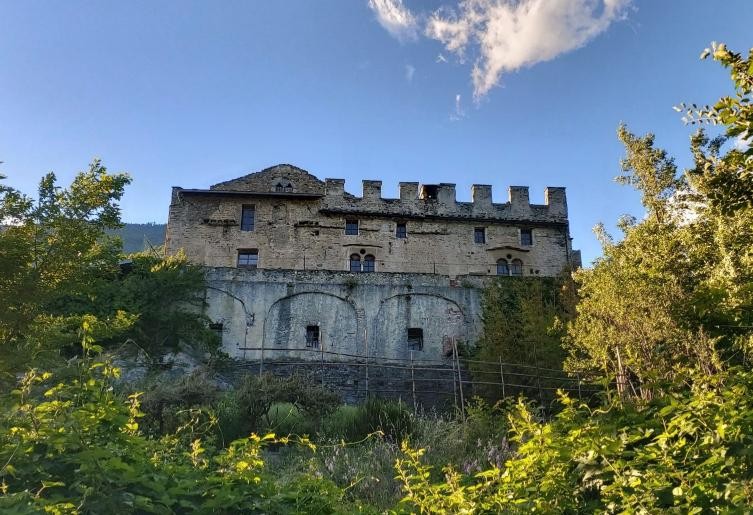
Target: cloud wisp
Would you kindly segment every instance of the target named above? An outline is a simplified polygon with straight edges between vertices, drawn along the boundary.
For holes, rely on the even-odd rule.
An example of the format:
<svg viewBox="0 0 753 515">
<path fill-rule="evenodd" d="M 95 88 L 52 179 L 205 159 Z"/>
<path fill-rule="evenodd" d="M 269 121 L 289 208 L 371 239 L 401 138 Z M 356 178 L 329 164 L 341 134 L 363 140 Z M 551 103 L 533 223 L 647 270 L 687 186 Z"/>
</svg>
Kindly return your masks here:
<svg viewBox="0 0 753 515">
<path fill-rule="evenodd" d="M 606 30 L 613 22 L 623 19 L 632 0 L 462 0 L 454 7 L 443 7 L 427 16 L 416 16 L 399 0 L 369 0 L 370 7 L 376 12 L 378 21 L 392 34 L 404 41 L 407 34 L 413 34 L 413 40 L 418 31 L 419 20 L 425 20 L 421 30 L 424 36 L 439 41 L 447 52 L 463 62 L 469 54 L 475 56 L 471 74 L 475 100 L 479 100 L 498 84 L 504 74 L 553 59 L 567 52 L 580 48 Z"/>
<path fill-rule="evenodd" d="M 394 37 L 402 42 L 407 41 L 418 39 L 419 28 L 417 19 L 409 9 L 405 7 L 402 0 L 369 0 L 368 5 L 374 12 L 380 25 Z"/>
<path fill-rule="evenodd" d="M 406 80 L 408 83 L 412 83 L 415 74 L 416 68 L 410 64 L 406 64 L 405 67 L 405 76 Z"/>
</svg>

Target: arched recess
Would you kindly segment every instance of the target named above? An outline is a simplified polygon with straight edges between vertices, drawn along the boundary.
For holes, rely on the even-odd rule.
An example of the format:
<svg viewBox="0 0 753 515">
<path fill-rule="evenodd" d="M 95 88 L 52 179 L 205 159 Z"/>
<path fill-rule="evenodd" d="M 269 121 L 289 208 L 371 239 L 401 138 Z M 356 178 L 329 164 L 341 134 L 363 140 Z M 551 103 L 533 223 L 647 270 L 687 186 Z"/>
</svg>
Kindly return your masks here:
<svg viewBox="0 0 753 515">
<path fill-rule="evenodd" d="M 320 360 L 320 351 L 351 354 L 358 353 L 358 322 L 355 308 L 351 302 L 334 294 L 323 292 L 299 292 L 280 298 L 271 305 L 264 322 L 263 339 L 264 357 L 269 359 L 291 357 Z M 307 331 L 308 327 L 318 327 L 318 346 L 309 346 L 307 339 Z M 343 359 L 335 355 L 325 353 L 325 360 Z"/>
<path fill-rule="evenodd" d="M 249 328 L 255 324 L 255 315 L 250 311 L 243 299 L 223 289 L 211 286 L 207 286 L 206 290 L 204 314 L 213 322 L 222 324 L 222 339 L 221 346 L 222 350 L 232 357 L 240 357 L 244 355 L 239 349 L 247 346 L 247 336 Z"/>
<path fill-rule="evenodd" d="M 414 350 L 414 358 L 419 359 L 444 359 L 451 348 L 453 339 L 457 341 L 464 341 L 468 334 L 468 326 L 463 308 L 455 301 L 439 294 L 425 293 L 397 294 L 382 301 L 374 321 L 369 340 L 369 355 L 375 357 L 410 359 L 410 348 L 408 342 L 408 329 L 421 329 L 422 337 L 422 347 L 420 351 Z"/>
</svg>

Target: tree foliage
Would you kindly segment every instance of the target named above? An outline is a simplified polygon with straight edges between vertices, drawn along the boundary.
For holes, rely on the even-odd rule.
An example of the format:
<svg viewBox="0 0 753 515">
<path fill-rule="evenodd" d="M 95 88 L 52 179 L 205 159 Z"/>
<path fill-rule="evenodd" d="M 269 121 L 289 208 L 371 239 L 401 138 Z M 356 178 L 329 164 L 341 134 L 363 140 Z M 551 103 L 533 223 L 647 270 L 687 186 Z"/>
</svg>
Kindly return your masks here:
<svg viewBox="0 0 753 515">
<path fill-rule="evenodd" d="M 449 468 L 445 472 L 445 482 L 430 483 L 430 469 L 424 464 L 421 451 L 404 446 L 404 457 L 396 463 L 406 496 L 402 502 L 403 513 L 624 513 L 739 513 L 753 504 L 753 481 L 749 472 L 753 466 L 753 395 L 753 374 L 741 370 L 719 389 L 697 385 L 690 390 L 657 398 L 644 405 L 628 405 L 615 401 L 595 411 L 566 397 L 561 398 L 565 408 L 549 423 L 541 423 L 526 404 L 520 403 L 510 416 L 511 438 L 517 446 L 516 456 L 499 468 L 492 468 L 467 479 Z"/>
<path fill-rule="evenodd" d="M 727 362 L 743 363 L 753 346 L 753 206 L 743 199 L 753 187 L 746 179 L 753 169 L 749 148 L 745 153 L 735 148 L 723 151 L 725 136 L 711 139 L 701 130 L 690 138 L 694 167 L 679 175 L 673 160 L 663 150 L 655 148 L 653 134 L 637 137 L 621 125 L 617 134 L 627 150 L 618 182 L 634 186 L 639 191 L 647 215 L 639 222 L 627 216 L 618 223 L 625 237 L 617 244 L 600 229 L 603 253 L 592 268 L 577 272 L 580 300 L 575 321 L 570 325 L 568 369 L 615 382 L 622 395 L 648 397 L 718 373 Z M 718 45 L 713 56 L 726 66 L 732 66 L 737 98 L 724 97 L 715 106 L 704 111 L 702 116 L 726 126 L 727 136 L 748 135 L 751 112 L 749 101 L 752 68 L 739 56 Z"/>
<path fill-rule="evenodd" d="M 207 328 L 201 313 L 204 288 L 204 274 L 201 268 L 189 264 L 184 256 L 161 257 L 151 254 L 137 254 L 124 261 L 120 239 L 111 235 L 111 231 L 121 226 L 119 202 L 130 179 L 126 174 L 110 174 L 100 161 L 95 160 L 86 172 L 79 173 L 68 188 L 58 186 L 54 173 L 46 174 L 40 182 L 37 197 L 33 199 L 8 186 L 0 186 L 0 219 L 4 223 L 0 236 L 0 342 L 5 359 L 0 364 L 0 382 L 14 381 L 17 373 L 31 366 L 53 365 L 78 354 L 81 328 L 85 316 L 95 316 L 99 322 L 92 325 L 96 337 L 103 345 L 115 345 L 129 340 L 156 360 L 165 352 L 176 347 L 182 341 L 193 343 L 207 349 L 216 348 L 217 338 Z"/>
<path fill-rule="evenodd" d="M 87 359 L 82 362 L 76 377 L 68 382 L 56 382 L 54 375 L 33 370 L 26 374 L 10 405 L 4 404 L 0 415 L 0 510 L 4 513 L 270 513 L 352 513 L 359 509 L 342 501 L 343 492 L 327 480 L 299 476 L 283 484 L 277 482 L 265 470 L 261 452 L 263 445 L 270 442 L 289 443 L 287 438 L 276 439 L 272 434 L 262 437 L 251 435 L 236 440 L 220 450 L 203 439 L 190 422 L 176 432 L 157 439 L 145 438 L 139 431 L 140 394 L 133 394 L 125 401 L 113 393 L 112 380 L 120 373 L 108 363 Z M 298 444 L 313 447 L 307 440 L 299 440 Z"/>
<path fill-rule="evenodd" d="M 566 322 L 574 316 L 575 296 L 574 285 L 567 275 L 556 278 L 526 278 L 504 277 L 489 285 L 483 292 L 483 332 L 473 356 L 482 363 L 472 363 L 471 372 L 480 383 L 473 392 L 489 400 L 499 400 L 503 393 L 499 386 L 482 384 L 495 380 L 500 382 L 500 363 L 520 365 L 507 367 L 508 382 L 529 387 L 537 383 L 535 368 L 561 370 L 566 355 L 561 342 Z M 508 387 L 505 391 L 506 395 L 514 395 L 518 392 L 530 395 L 532 390 L 525 388 Z"/>
</svg>

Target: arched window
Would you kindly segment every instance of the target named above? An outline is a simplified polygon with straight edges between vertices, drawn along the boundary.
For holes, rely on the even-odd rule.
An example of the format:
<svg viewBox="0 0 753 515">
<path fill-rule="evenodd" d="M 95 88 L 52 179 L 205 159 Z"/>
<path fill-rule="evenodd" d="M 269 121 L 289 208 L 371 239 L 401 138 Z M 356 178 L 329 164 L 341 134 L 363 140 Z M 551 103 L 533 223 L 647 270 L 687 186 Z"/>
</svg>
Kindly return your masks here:
<svg viewBox="0 0 753 515">
<path fill-rule="evenodd" d="M 291 183 L 289 182 L 287 182 L 284 187 L 284 191 L 287 192 L 291 192 L 293 191 L 293 187 Z"/>
<path fill-rule="evenodd" d="M 282 192 L 284 191 L 284 187 L 283 187 L 282 183 L 278 182 L 275 186 L 275 192 Z"/>
<path fill-rule="evenodd" d="M 366 272 L 374 272 L 375 270 L 375 257 L 372 255 L 366 255 L 364 259 L 363 267 L 363 271 Z"/>
<path fill-rule="evenodd" d="M 523 264 L 521 260 L 519 259 L 515 259 L 512 261 L 511 268 L 511 275 L 514 276 L 522 276 L 523 274 Z"/>
<path fill-rule="evenodd" d="M 350 257 L 350 271 L 353 272 L 360 272 L 361 270 L 361 260 L 359 254 L 352 254 Z"/>
<path fill-rule="evenodd" d="M 510 275 L 509 265 L 508 264 L 507 260 L 503 259 L 499 259 L 497 262 L 497 275 L 503 276 L 507 276 Z"/>
</svg>

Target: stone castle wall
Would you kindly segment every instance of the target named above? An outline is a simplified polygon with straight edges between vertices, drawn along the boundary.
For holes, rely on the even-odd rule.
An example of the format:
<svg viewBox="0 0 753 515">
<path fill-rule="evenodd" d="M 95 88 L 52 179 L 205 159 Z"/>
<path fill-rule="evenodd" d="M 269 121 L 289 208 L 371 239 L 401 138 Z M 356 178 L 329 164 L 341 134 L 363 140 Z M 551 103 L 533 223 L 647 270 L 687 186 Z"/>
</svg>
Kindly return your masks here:
<svg viewBox="0 0 753 515">
<path fill-rule="evenodd" d="M 364 357 L 375 358 L 411 359 L 407 338 L 408 328 L 422 329 L 423 349 L 413 351 L 414 358 L 449 364 L 453 342 L 476 343 L 481 325 L 481 287 L 494 279 L 471 276 L 456 280 L 436 275 L 277 270 L 247 270 L 231 268 L 212 268 L 207 271 L 207 307 L 205 312 L 214 323 L 222 325 L 222 349 L 232 357 L 257 361 L 287 359 L 339 361 Z M 309 325 L 319 327 L 320 343 L 316 348 L 307 347 L 306 329 Z"/>
<path fill-rule="evenodd" d="M 400 199 L 386 199 L 381 197 L 381 181 L 363 181 L 363 194 L 358 198 L 344 191 L 344 181 L 337 179 L 322 181 L 303 171 L 287 165 L 280 166 L 216 185 L 209 190 L 173 189 L 166 241 L 168 254 L 183 249 L 192 262 L 212 267 L 235 267 L 239 248 L 258 250 L 258 268 L 267 269 L 348 271 L 351 254 L 375 256 L 376 271 L 388 272 L 430 273 L 454 277 L 468 274 L 495 275 L 497 260 L 522 260 L 524 276 L 554 276 L 573 264 L 564 188 L 546 188 L 543 205 L 530 204 L 528 187 L 510 187 L 508 203 L 493 203 L 491 185 L 473 185 L 473 202 L 456 202 L 455 185 L 445 184 L 419 187 L 418 183 L 400 183 Z M 253 231 L 244 231 L 239 227 L 243 205 L 254 205 L 255 225 Z M 358 220 L 358 235 L 345 235 L 345 224 L 348 219 Z M 533 245 L 522 245 L 520 230 L 532 230 Z M 486 241 L 477 244 L 473 236 L 476 228 L 484 228 Z M 407 237 L 398 239 L 396 232 L 398 222 L 406 225 Z M 276 191 L 282 184 L 287 191 Z"/>
</svg>

